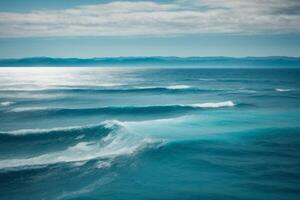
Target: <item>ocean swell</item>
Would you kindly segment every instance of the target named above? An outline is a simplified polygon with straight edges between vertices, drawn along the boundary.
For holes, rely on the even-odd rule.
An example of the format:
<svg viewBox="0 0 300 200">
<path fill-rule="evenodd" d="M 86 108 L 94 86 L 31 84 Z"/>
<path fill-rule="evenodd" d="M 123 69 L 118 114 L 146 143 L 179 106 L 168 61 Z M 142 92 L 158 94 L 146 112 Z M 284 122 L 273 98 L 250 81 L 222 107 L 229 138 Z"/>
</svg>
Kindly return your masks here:
<svg viewBox="0 0 300 200">
<path fill-rule="evenodd" d="M 43 93 L 47 94 L 56 93 L 103 93 L 107 94 L 122 93 L 162 93 L 160 92 L 169 93 L 174 93 L 203 92 L 207 93 L 214 92 L 221 92 L 224 90 L 206 89 L 200 88 L 187 85 L 170 85 L 168 86 L 144 86 L 122 87 L 69 87 L 60 87 L 52 88 L 38 89 L 34 89 L 30 90 L 30 89 L 25 90 L 21 89 L 0 89 L 1 92 L 8 93 L 22 92 L 33 93 Z"/>
</svg>

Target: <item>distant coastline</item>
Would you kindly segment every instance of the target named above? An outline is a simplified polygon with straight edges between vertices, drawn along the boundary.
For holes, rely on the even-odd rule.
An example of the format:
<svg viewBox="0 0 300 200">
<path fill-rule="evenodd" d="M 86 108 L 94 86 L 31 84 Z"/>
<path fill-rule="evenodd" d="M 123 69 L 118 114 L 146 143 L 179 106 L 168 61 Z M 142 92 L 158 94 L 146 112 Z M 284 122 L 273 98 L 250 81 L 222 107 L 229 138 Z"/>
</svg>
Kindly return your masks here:
<svg viewBox="0 0 300 200">
<path fill-rule="evenodd" d="M 300 57 L 283 57 L 279 56 L 267 57 L 244 57 L 240 58 L 230 57 L 158 57 L 115 57 L 93 58 L 62 58 L 40 57 L 23 58 L 9 59 L 0 59 L 0 67 L 17 67 L 40 66 L 64 66 L 68 67 L 77 66 L 133 66 L 140 67 L 144 66 L 169 67 L 238 67 L 264 67 L 268 68 L 285 67 L 296 68 L 300 67 Z"/>
</svg>

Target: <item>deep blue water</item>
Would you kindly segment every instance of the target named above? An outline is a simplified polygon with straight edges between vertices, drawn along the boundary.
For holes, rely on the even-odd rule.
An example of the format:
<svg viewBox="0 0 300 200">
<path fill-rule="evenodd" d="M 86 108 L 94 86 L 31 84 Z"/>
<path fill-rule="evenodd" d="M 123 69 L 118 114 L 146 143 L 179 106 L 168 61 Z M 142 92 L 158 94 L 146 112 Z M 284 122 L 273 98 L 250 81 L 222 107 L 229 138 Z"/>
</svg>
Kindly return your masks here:
<svg viewBox="0 0 300 200">
<path fill-rule="evenodd" d="M 99 199 L 116 200 L 165 199 L 170 200 L 185 199 L 189 200 L 248 199 L 261 200 L 266 199 L 291 200 L 300 199 L 300 69 L 159 69 L 119 68 L 0 68 L 0 200 L 83 199 L 94 200 Z"/>
</svg>

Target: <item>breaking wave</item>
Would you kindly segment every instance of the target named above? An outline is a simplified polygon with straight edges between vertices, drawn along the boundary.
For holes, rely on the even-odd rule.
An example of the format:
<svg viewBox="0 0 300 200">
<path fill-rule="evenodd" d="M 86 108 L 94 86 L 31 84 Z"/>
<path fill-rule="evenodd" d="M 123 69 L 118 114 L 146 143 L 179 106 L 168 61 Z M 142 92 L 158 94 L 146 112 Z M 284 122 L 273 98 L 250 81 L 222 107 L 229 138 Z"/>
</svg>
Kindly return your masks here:
<svg viewBox="0 0 300 200">
<path fill-rule="evenodd" d="M 139 150 L 143 149 L 148 146 L 157 142 L 153 139 L 127 130 L 126 124 L 118 121 L 106 121 L 102 123 L 94 126 L 71 127 L 65 128 L 46 129 L 42 130 L 38 129 L 32 130 L 25 130 L 1 133 L 1 137 L 25 137 L 35 135 L 42 135 L 45 140 L 45 135 L 53 135 L 58 137 L 59 135 L 68 133 L 73 135 L 74 141 L 79 132 L 84 135 L 88 135 L 97 129 L 110 129 L 109 133 L 103 136 L 101 130 L 99 137 L 92 140 L 84 141 L 79 141 L 75 144 L 66 148 L 66 149 L 27 158 L 7 159 L 0 160 L 0 169 L 39 166 L 61 163 L 78 162 L 87 161 L 95 159 L 112 159 L 118 156 L 129 155 L 133 154 Z"/>
</svg>

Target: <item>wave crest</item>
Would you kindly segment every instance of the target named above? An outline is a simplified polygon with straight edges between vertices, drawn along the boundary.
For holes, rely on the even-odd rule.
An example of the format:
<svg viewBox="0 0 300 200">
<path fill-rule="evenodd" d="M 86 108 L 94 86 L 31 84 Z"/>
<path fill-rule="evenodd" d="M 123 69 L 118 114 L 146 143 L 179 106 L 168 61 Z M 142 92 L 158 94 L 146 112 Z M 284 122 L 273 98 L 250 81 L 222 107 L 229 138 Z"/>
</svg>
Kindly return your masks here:
<svg viewBox="0 0 300 200">
<path fill-rule="evenodd" d="M 288 89 L 290 88 L 285 89 L 279 88 L 274 89 L 278 92 L 288 92 L 294 90 L 292 89 Z"/>
<path fill-rule="evenodd" d="M 223 102 L 218 102 L 214 103 L 210 102 L 208 103 L 194 104 L 190 104 L 186 105 L 189 106 L 197 108 L 212 108 L 227 107 L 231 107 L 237 105 L 235 104 L 231 101 L 225 101 Z"/>
<path fill-rule="evenodd" d="M 0 135 L 8 135 L 18 137 L 28 135 L 43 135 L 44 138 L 46 134 L 47 135 L 52 135 L 65 134 L 72 133 L 74 136 L 74 133 L 82 133 L 94 131 L 100 129 L 108 129 L 112 130 L 121 125 L 121 123 L 117 123 L 114 119 L 113 121 L 105 121 L 101 123 L 95 125 L 79 126 L 66 127 L 62 127 L 47 129 L 24 129 L 12 131 L 2 132 L 0 132 Z"/>
<path fill-rule="evenodd" d="M 165 88 L 173 90 L 188 89 L 192 87 L 188 85 L 187 85 L 172 85 Z"/>
</svg>

